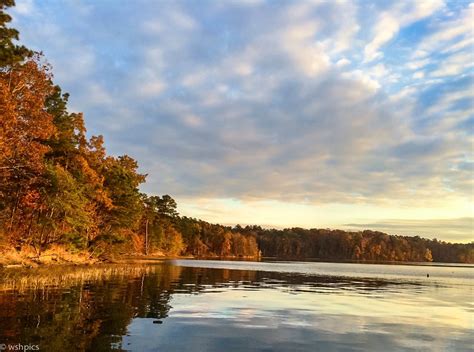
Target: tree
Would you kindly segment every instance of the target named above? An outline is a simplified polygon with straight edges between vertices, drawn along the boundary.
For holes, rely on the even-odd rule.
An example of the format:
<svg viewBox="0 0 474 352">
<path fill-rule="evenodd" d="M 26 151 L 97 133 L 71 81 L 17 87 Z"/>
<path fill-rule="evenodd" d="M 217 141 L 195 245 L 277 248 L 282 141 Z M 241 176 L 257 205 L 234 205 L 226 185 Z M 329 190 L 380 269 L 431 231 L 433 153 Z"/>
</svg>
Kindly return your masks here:
<svg viewBox="0 0 474 352">
<path fill-rule="evenodd" d="M 31 244 L 36 248 L 38 253 L 45 249 L 51 244 L 60 242 L 64 243 L 67 247 L 74 247 L 83 248 L 86 246 L 84 234 L 92 221 L 92 217 L 87 206 L 87 198 L 83 192 L 84 188 L 76 181 L 72 175 L 59 165 L 53 165 L 49 164 L 47 167 L 48 185 L 41 190 L 42 207 L 39 210 L 35 228 L 30 233 L 29 239 Z"/>
<path fill-rule="evenodd" d="M 45 104 L 46 110 L 53 118 L 53 123 L 57 132 L 49 138 L 45 143 L 51 148 L 47 155 L 48 159 L 54 160 L 54 162 L 59 163 L 67 169 L 78 167 L 72 164 L 78 163 L 78 157 L 85 152 L 87 144 L 85 133 L 86 131 L 82 114 L 80 113 L 68 113 L 67 108 L 69 94 L 62 92 L 60 86 L 54 86 L 51 93 L 46 99 Z"/>
<path fill-rule="evenodd" d="M 27 219 L 31 222 L 31 217 L 42 205 L 40 188 L 47 182 L 46 178 L 45 157 L 50 148 L 43 143 L 55 133 L 55 128 L 52 122 L 52 117 L 44 108 L 45 101 L 52 89 L 49 66 L 41 63 L 41 57 L 37 56 L 21 65 L 16 65 L 14 69 L 10 68 L 0 72 L 0 113 L 2 117 L 0 121 L 0 204 L 1 208 L 0 221 L 7 229 L 13 240 L 29 226 Z"/>
<path fill-rule="evenodd" d="M 146 175 L 142 175 L 137 172 L 138 165 L 136 161 L 129 156 L 125 155 L 117 158 L 111 157 L 105 158 L 103 171 L 104 181 L 104 186 L 112 202 L 112 207 L 106 211 L 105 220 L 109 226 L 103 237 L 113 241 L 122 241 L 126 240 L 123 235 L 129 230 L 133 231 L 137 229 L 141 218 L 143 207 L 141 201 L 141 195 L 138 188 L 140 184 L 144 182 Z"/>
<path fill-rule="evenodd" d="M 159 197 L 156 198 L 157 209 L 159 214 L 162 218 L 167 218 L 168 220 L 172 220 L 174 219 L 179 215 L 177 211 L 177 204 L 175 200 L 171 197 L 168 195 L 163 195 L 161 198 Z"/>
<path fill-rule="evenodd" d="M 7 27 L 12 18 L 5 11 L 7 8 L 15 5 L 14 0 L 0 0 L 0 69 L 4 69 L 9 66 L 12 66 L 32 56 L 32 51 L 21 45 L 17 45 L 13 42 L 19 39 L 19 32 L 15 29 Z"/>
<path fill-rule="evenodd" d="M 166 227 L 165 231 L 166 231 L 163 247 L 164 251 L 169 255 L 179 255 L 185 249 L 185 245 L 184 243 L 181 235 L 174 227 L 170 226 L 171 227 Z"/>
</svg>

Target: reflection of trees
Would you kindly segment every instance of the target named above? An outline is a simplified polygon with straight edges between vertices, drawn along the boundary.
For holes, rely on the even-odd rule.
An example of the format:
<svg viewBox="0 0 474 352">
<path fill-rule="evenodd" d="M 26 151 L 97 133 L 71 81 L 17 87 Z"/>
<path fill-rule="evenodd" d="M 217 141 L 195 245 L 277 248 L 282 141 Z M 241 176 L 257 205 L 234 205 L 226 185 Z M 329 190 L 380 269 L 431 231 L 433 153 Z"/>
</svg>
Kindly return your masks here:
<svg viewBox="0 0 474 352">
<path fill-rule="evenodd" d="M 404 282 L 378 279 L 374 278 L 354 278 L 342 276 L 312 275 L 293 273 L 239 270 L 198 268 L 192 267 L 187 267 L 182 269 L 179 282 L 175 282 L 172 289 L 174 293 L 199 293 L 211 288 L 229 288 L 254 289 L 278 289 L 285 288 L 297 292 L 307 291 L 314 292 L 331 290 L 332 293 L 341 292 L 347 289 L 364 295 L 368 291 L 378 291 L 392 289 L 396 286 L 404 285 L 419 286 L 419 283 L 403 281 Z"/>
<path fill-rule="evenodd" d="M 15 288 L 14 281 L 10 278 L 8 287 L 0 285 L 3 289 L 0 293 L 0 342 L 5 343 L 26 343 L 39 344 L 41 350 L 52 351 L 110 350 L 110 346 L 119 346 L 122 336 L 127 333 L 127 327 L 134 317 L 164 319 L 168 316 L 171 308 L 170 299 L 173 294 L 198 294 L 212 288 L 269 289 L 288 289 L 296 293 L 303 291 L 317 292 L 321 290 L 338 288 L 330 292 L 340 292 L 346 288 L 362 293 L 369 291 L 391 288 L 398 283 L 371 279 L 354 279 L 343 277 L 334 277 L 272 272 L 184 267 L 163 264 L 139 267 L 133 267 L 110 271 L 107 275 L 100 275 L 96 272 L 102 269 L 74 269 L 73 279 L 58 279 L 55 269 L 49 268 L 51 281 L 54 285 L 49 284 L 43 273 L 39 276 L 31 274 L 30 283 L 19 277 L 15 279 L 24 284 Z"/>
<path fill-rule="evenodd" d="M 159 301 L 156 297 L 163 291 L 161 285 L 166 285 L 173 273 L 164 272 L 162 265 L 144 267 L 105 271 L 108 275 L 96 275 L 105 268 L 91 268 L 74 269 L 69 273 L 60 268 L 63 279 L 61 285 L 57 285 L 59 279 L 52 268 L 49 279 L 40 269 L 40 278 L 31 275 L 27 283 L 24 277 L 13 278 L 7 283 L 3 282 L 3 288 L 11 288 L 0 293 L 0 342 L 5 343 L 26 343 L 39 344 L 41 349 L 47 351 L 77 351 L 93 349 L 95 351 L 110 350 L 111 344 L 119 342 L 132 318 L 148 310 L 160 313 L 153 316 L 165 316 L 170 307 L 167 304 L 170 295 Z M 164 278 L 156 287 L 152 290 L 153 285 L 157 279 Z M 33 287 L 28 291 L 27 286 Z"/>
</svg>

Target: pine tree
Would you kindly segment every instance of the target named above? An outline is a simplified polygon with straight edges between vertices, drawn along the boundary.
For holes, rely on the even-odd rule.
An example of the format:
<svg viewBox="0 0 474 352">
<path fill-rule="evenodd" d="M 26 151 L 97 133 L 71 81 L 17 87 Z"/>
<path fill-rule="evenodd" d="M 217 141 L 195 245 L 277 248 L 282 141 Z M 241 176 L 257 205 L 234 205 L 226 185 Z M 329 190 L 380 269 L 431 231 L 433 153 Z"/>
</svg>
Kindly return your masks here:
<svg viewBox="0 0 474 352">
<path fill-rule="evenodd" d="M 19 32 L 15 29 L 8 27 L 8 23 L 13 19 L 5 11 L 6 9 L 15 5 L 14 0 L 0 0 L 0 68 L 4 68 L 23 61 L 32 56 L 33 52 L 22 45 L 15 44 L 15 41 L 19 39 Z"/>
</svg>

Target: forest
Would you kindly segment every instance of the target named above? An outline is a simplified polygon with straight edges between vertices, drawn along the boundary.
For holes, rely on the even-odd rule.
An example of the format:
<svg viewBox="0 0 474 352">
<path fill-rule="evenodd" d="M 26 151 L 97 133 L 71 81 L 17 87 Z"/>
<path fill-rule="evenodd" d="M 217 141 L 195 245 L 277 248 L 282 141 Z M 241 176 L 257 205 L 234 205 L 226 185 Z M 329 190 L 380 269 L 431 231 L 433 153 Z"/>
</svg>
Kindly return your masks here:
<svg viewBox="0 0 474 352">
<path fill-rule="evenodd" d="M 175 256 L 255 258 L 262 256 L 298 259 L 343 260 L 474 262 L 474 244 L 454 244 L 408 236 L 395 236 L 373 231 L 347 232 L 339 230 L 293 228 L 284 230 L 264 229 L 258 226 L 234 227 L 218 225 L 179 215 L 176 202 L 170 195 L 148 195 L 141 192 L 139 187 L 146 181 L 146 175 L 138 173 L 138 162 L 128 155 L 116 156 L 107 154 L 102 136 L 87 136 L 83 114 L 68 112 L 68 94 L 53 82 L 52 68 L 42 54 L 18 44 L 19 32 L 8 25 L 12 18 L 5 11 L 14 4 L 14 0 L 0 0 L 0 253 L 28 251 L 39 257 L 48 249 L 61 247 L 67 251 L 88 253 L 90 257 L 106 259 L 110 257 L 130 254 Z"/>
</svg>

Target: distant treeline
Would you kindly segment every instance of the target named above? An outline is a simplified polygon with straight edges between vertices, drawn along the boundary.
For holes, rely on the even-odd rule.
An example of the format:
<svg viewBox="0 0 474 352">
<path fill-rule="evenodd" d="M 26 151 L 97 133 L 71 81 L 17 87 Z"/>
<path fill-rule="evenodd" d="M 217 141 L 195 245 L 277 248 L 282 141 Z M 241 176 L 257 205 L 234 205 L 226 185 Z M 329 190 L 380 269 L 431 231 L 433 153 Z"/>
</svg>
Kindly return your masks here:
<svg viewBox="0 0 474 352">
<path fill-rule="evenodd" d="M 7 26 L 11 19 L 4 9 L 15 4 L 12 0 L 0 0 L 0 251 L 15 249 L 33 248 L 38 255 L 53 245 L 60 245 L 72 251 L 85 251 L 94 256 L 132 253 L 178 255 L 188 254 L 200 257 L 256 257 L 260 255 L 290 258 L 317 258 L 327 260 L 380 260 L 473 262 L 473 244 L 464 245 L 425 240 L 417 237 L 390 236 L 377 232 L 368 231 L 353 233 L 340 231 L 292 229 L 282 230 L 266 230 L 259 227 L 232 228 L 178 216 L 176 202 L 169 196 L 149 196 L 140 192 L 139 187 L 147 177 L 137 172 L 137 161 L 126 155 L 118 157 L 107 155 L 102 136 L 86 137 L 86 130 L 82 114 L 67 112 L 68 95 L 52 82 L 51 69 L 41 55 L 15 43 L 19 32 Z"/>
<path fill-rule="evenodd" d="M 426 261 L 474 263 L 474 243 L 466 244 L 454 244 L 436 240 L 430 240 L 414 236 L 397 236 L 369 230 L 353 232 L 339 230 L 294 228 L 281 230 L 260 228 L 260 226 L 237 226 L 232 228 L 218 225 L 212 225 L 202 221 L 183 217 L 177 219 L 178 228 L 185 240 L 185 253 L 199 257 L 214 256 L 252 256 L 257 253 L 264 257 L 272 257 L 292 259 L 313 259 L 338 261 L 345 260 L 376 261 Z"/>
<path fill-rule="evenodd" d="M 380 232 L 367 230 L 356 232 L 348 232 L 340 230 L 318 229 L 307 229 L 296 228 L 281 230 L 267 230 L 256 227 L 247 227 L 242 230 L 244 234 L 249 235 L 253 234 L 257 239 L 258 244 L 263 256 L 293 258 L 312 258 L 324 260 L 353 260 L 376 261 L 425 261 L 448 262 L 462 262 L 467 263 L 474 262 L 474 243 L 466 244 L 454 244 L 441 241 L 424 239 L 417 236 L 400 236 L 390 235 Z"/>
</svg>

